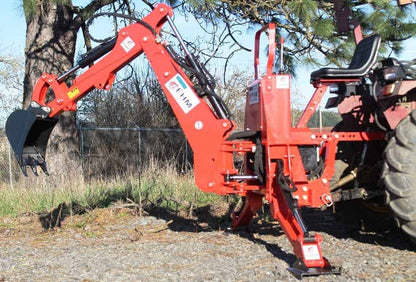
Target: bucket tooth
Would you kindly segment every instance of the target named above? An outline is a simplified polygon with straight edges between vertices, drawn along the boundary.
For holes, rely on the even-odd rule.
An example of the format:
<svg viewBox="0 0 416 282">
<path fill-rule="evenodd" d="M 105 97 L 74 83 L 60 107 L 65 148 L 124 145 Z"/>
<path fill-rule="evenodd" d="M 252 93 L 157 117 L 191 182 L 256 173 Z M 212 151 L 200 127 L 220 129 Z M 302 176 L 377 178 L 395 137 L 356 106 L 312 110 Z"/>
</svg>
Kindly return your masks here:
<svg viewBox="0 0 416 282">
<path fill-rule="evenodd" d="M 36 165 L 31 165 L 30 168 L 31 168 L 33 173 L 35 176 L 40 176 L 38 174 Z"/>
<path fill-rule="evenodd" d="M 22 173 L 25 174 L 23 175 L 27 177 L 28 176 L 27 171 L 27 166 L 19 163 L 20 169 L 21 167 Z"/>
<path fill-rule="evenodd" d="M 46 162 L 42 162 L 44 163 L 39 163 L 39 165 L 44 173 L 49 176 L 49 172 L 47 168 Z"/>
</svg>

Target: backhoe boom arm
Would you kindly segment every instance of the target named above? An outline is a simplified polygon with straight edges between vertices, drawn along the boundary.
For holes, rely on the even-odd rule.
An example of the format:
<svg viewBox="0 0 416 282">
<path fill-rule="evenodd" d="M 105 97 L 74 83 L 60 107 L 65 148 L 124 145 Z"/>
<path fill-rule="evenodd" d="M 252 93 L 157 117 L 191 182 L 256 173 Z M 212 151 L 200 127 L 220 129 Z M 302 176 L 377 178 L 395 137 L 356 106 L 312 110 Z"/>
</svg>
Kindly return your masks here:
<svg viewBox="0 0 416 282">
<path fill-rule="evenodd" d="M 72 84 L 68 86 L 62 78 L 53 74 L 43 73 L 34 88 L 31 105 L 28 110 L 18 113 L 16 119 L 30 119 L 32 123 L 45 123 L 53 128 L 56 118 L 65 111 L 76 111 L 76 102 L 94 89 L 110 90 L 116 77 L 116 72 L 141 54 L 145 54 L 151 66 L 194 153 L 195 165 L 195 176 L 198 187 L 202 190 L 222 194 L 229 193 L 228 189 L 223 187 L 225 174 L 236 174 L 233 165 L 233 152 L 224 150 L 224 142 L 234 127 L 234 123 L 224 116 L 223 112 L 219 114 L 212 110 L 218 109 L 221 105 L 209 106 L 208 102 L 197 94 L 192 83 L 166 47 L 167 43 L 159 34 L 163 25 L 173 13 L 170 7 L 161 3 L 141 21 L 120 29 L 117 38 L 99 48 L 93 54 L 93 58 L 109 53 L 98 61 L 87 70 L 73 80 Z M 35 173 L 37 164 L 46 171 L 45 154 L 46 144 L 50 131 L 40 140 L 38 134 L 34 136 L 28 128 L 28 136 L 24 145 L 11 141 L 18 148 L 13 148 L 24 172 L 27 166 L 31 167 Z M 55 96 L 53 100 L 46 102 L 49 88 L 53 90 Z M 14 130 L 15 126 L 8 126 L 9 132 Z M 212 98 L 208 101 L 218 102 Z M 85 64 L 88 59 L 83 58 Z"/>
</svg>

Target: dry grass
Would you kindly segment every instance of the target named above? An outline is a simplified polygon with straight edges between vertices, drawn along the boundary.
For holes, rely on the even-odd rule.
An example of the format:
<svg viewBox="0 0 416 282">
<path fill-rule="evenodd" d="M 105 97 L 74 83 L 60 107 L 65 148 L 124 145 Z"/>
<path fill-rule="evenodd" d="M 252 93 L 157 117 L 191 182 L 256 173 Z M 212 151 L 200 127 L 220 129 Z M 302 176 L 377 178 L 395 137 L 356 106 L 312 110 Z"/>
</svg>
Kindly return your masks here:
<svg viewBox="0 0 416 282">
<path fill-rule="evenodd" d="M 0 183 L 0 216 L 11 215 L 16 215 L 28 212 L 42 212 L 57 206 L 61 203 L 76 203 L 88 209 L 107 207 L 115 203 L 134 203 L 140 206 L 159 206 L 174 211 L 178 211 L 209 204 L 221 203 L 226 198 L 213 194 L 203 193 L 195 186 L 192 174 L 178 174 L 173 165 L 166 165 L 162 166 L 156 162 L 151 162 L 141 174 L 129 174 L 110 179 L 95 179 L 87 182 L 81 177 L 74 176 L 70 179 L 53 175 L 49 177 L 42 175 L 38 177 L 30 176 L 26 178 L 20 178 L 18 182 L 14 184 L 12 189 L 8 183 Z"/>
<path fill-rule="evenodd" d="M 125 203 L 141 207 L 154 206 L 166 208 L 172 211 L 181 211 L 209 204 L 221 204 L 226 198 L 213 194 L 202 193 L 195 185 L 192 172 L 185 173 L 178 173 L 177 160 L 165 161 L 160 161 L 149 155 L 146 162 L 142 164 L 140 174 L 137 168 L 126 169 L 112 177 L 104 177 L 105 172 L 98 170 L 97 176 L 88 179 L 76 173 L 80 169 L 72 169 L 68 167 L 57 167 L 51 168 L 51 176 L 46 176 L 40 172 L 40 176 L 36 178 L 28 168 L 29 177 L 24 177 L 14 159 L 12 163 L 12 186 L 10 182 L 9 167 L 9 156 L 8 145 L 5 138 L 0 134 L 0 194 L 0 216 L 12 216 L 30 212 L 37 213 L 47 211 L 64 203 L 75 203 L 87 209 L 107 207 L 116 203 Z"/>
</svg>

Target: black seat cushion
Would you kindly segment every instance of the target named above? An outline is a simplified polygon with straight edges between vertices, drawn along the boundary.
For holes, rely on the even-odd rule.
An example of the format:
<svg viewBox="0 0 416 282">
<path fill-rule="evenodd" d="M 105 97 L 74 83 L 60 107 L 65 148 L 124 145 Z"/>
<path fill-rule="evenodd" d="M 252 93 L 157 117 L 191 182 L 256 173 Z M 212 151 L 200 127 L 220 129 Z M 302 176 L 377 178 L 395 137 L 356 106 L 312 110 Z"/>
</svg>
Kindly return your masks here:
<svg viewBox="0 0 416 282">
<path fill-rule="evenodd" d="M 381 37 L 377 35 L 372 35 L 372 36 L 362 39 L 356 47 L 353 57 L 350 64 L 348 68 L 322 68 L 318 70 L 311 73 L 311 80 L 314 81 L 320 79 L 349 79 L 360 78 L 368 73 L 370 69 L 376 61 L 381 40 Z"/>
</svg>

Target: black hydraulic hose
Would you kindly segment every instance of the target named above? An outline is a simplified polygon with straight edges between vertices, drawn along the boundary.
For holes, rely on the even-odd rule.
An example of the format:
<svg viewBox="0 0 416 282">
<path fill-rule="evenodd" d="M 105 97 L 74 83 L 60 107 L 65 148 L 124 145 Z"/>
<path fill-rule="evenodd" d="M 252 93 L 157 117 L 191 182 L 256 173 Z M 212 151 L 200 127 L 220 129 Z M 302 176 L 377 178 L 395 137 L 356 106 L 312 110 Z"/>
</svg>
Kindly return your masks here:
<svg viewBox="0 0 416 282">
<path fill-rule="evenodd" d="M 168 15 L 167 20 L 184 50 L 185 54 L 185 58 L 189 61 L 189 65 L 185 62 L 181 62 L 175 52 L 173 52 L 172 48 L 166 48 L 174 60 L 182 67 L 190 71 L 195 75 L 203 89 L 204 94 L 207 95 L 208 99 L 212 106 L 214 111 L 218 118 L 224 119 L 228 119 L 231 125 L 232 124 L 230 111 L 222 99 L 214 93 L 215 85 L 214 80 L 210 73 L 206 70 L 205 66 L 201 65 L 188 50 L 185 45 L 171 18 Z M 141 19 L 132 16 L 111 12 L 105 12 L 101 13 L 98 13 L 89 18 L 86 27 L 86 32 L 91 39 L 96 42 L 105 42 L 110 42 L 115 39 L 108 38 L 102 39 L 97 39 L 92 36 L 89 31 L 89 27 L 95 18 L 102 16 L 109 16 L 133 20 L 147 28 L 154 36 L 159 37 L 159 35 L 154 28 Z"/>
<path fill-rule="evenodd" d="M 98 13 L 89 18 L 86 25 L 86 32 L 91 39 L 92 40 L 96 42 L 106 42 L 112 39 L 111 38 L 111 37 L 103 39 L 98 39 L 93 37 L 89 31 L 89 27 L 93 22 L 95 18 L 102 16 L 109 16 L 131 20 L 132 20 L 140 24 L 146 28 L 154 35 L 158 37 L 159 36 L 155 29 L 150 25 L 146 22 L 141 19 L 131 16 L 118 13 L 108 12 L 101 12 L 103 13 Z"/>
<path fill-rule="evenodd" d="M 202 96 L 206 95 L 211 103 L 212 104 L 216 103 L 217 107 L 222 107 L 222 112 L 226 113 L 222 117 L 216 112 L 219 118 L 222 118 L 230 120 L 231 115 L 230 111 L 224 101 L 211 89 L 215 89 L 215 84 L 210 81 L 214 81 L 213 77 L 209 73 L 206 69 L 205 66 L 201 67 L 203 69 L 202 72 L 190 66 L 180 58 L 169 44 L 166 48 L 170 55 L 178 65 L 194 74 L 201 85 L 201 91 L 204 93 L 197 93 Z"/>
</svg>

